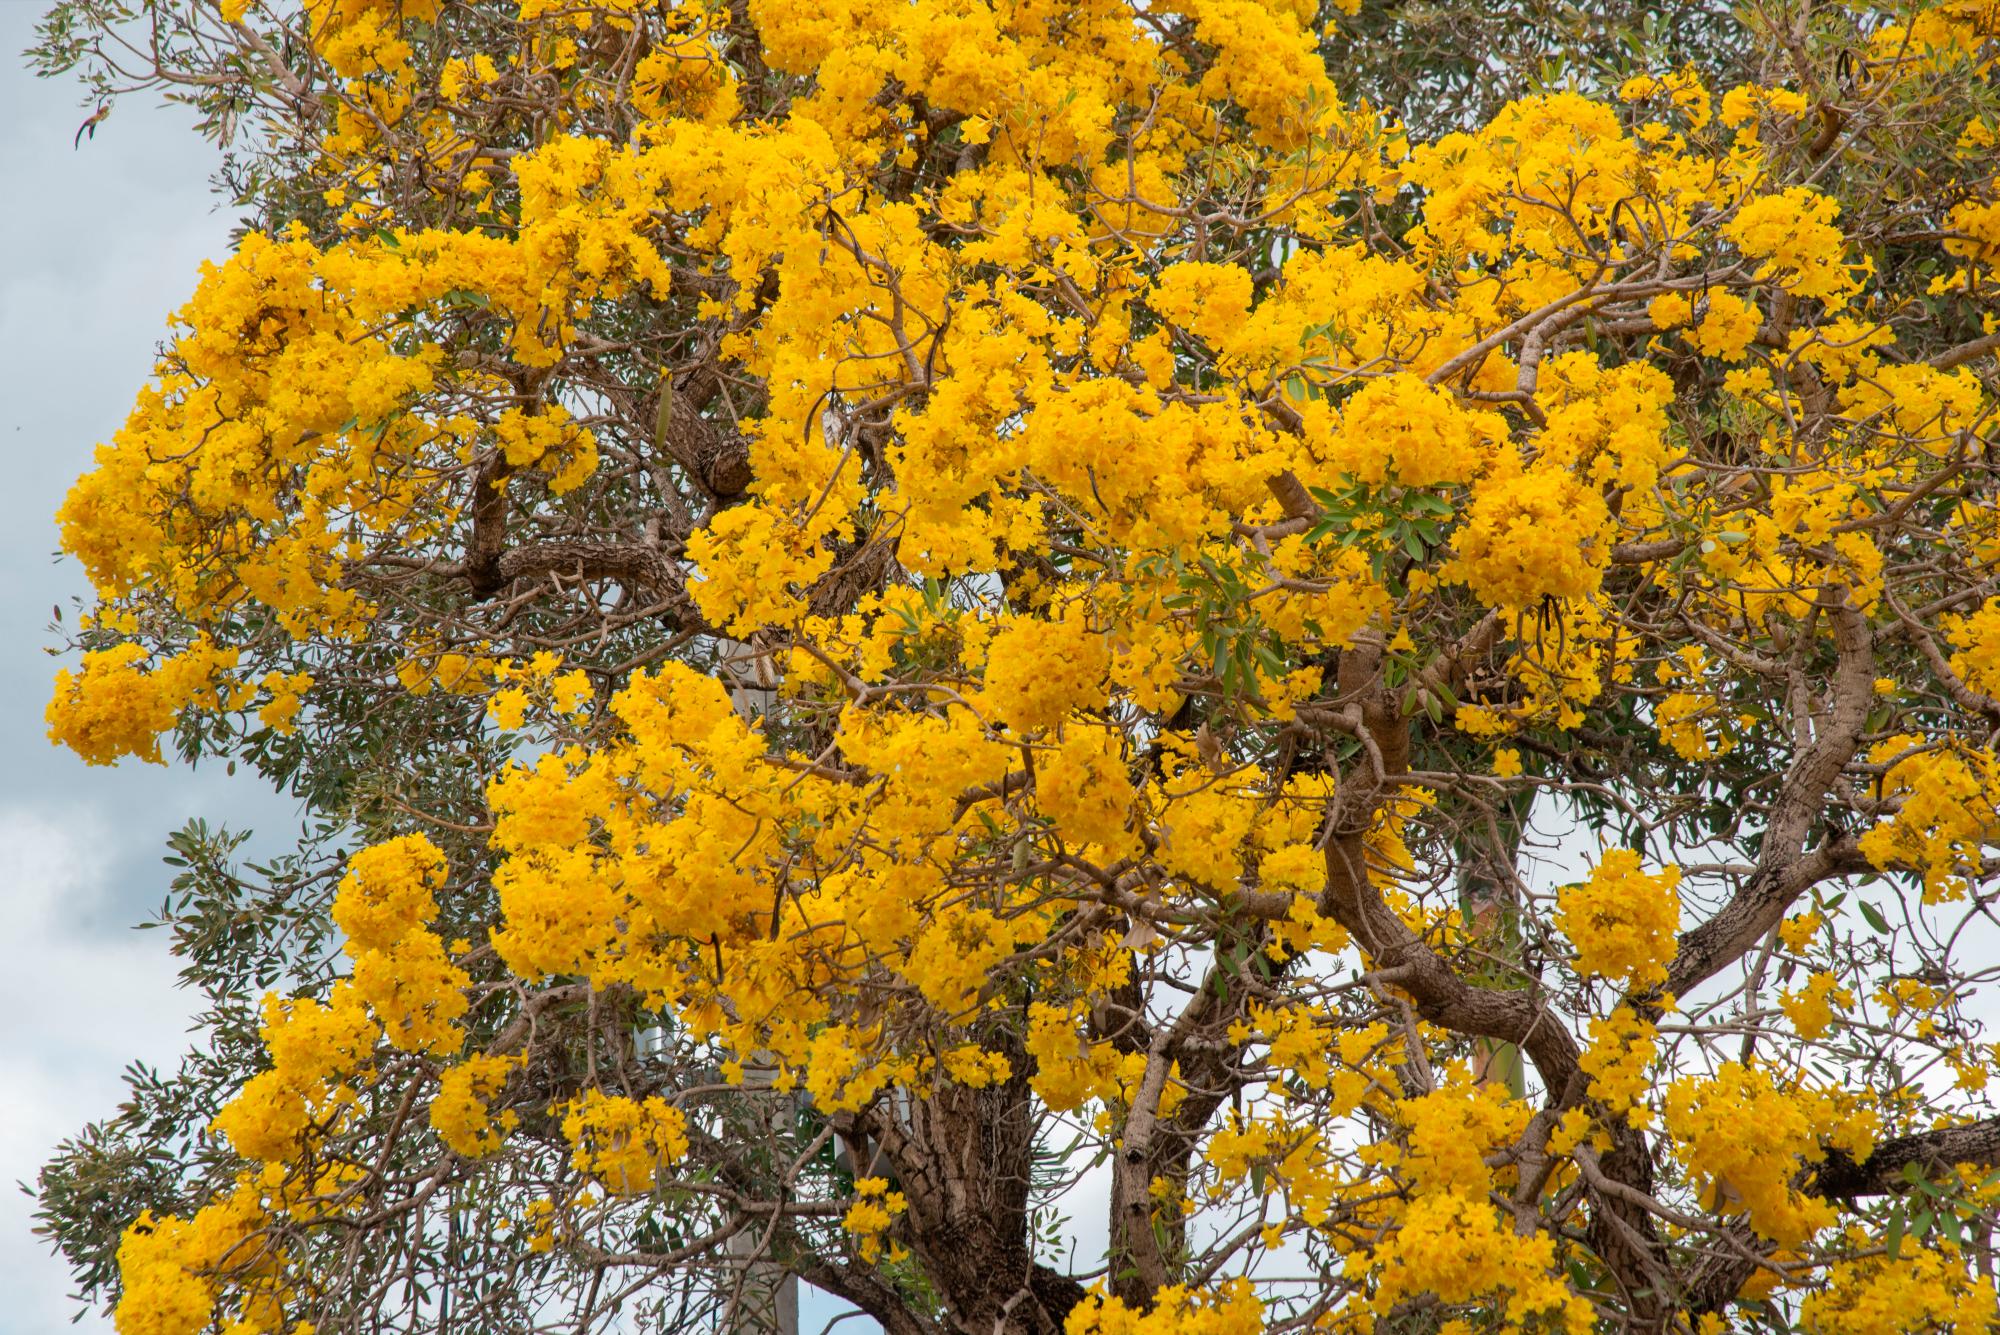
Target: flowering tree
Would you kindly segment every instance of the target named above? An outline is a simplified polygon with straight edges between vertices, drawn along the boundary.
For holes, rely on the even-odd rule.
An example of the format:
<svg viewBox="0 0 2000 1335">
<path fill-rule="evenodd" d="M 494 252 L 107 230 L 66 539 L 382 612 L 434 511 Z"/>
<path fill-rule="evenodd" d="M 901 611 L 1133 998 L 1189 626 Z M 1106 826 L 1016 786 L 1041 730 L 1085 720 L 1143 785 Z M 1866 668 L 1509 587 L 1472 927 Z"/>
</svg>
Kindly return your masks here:
<svg viewBox="0 0 2000 1335">
<path fill-rule="evenodd" d="M 1989 1330 L 2000 1141 L 1979 1014 L 2000 978 L 1986 846 L 2000 838 L 2000 457 L 1995 457 L 2000 17 L 1991 3 L 1690 5 L 1668 32 L 1620 5 L 1498 4 L 1454 22 L 1408 8 L 1245 0 L 149 0 L 69 0 L 49 16 L 39 57 L 115 93 L 162 88 L 202 108 L 249 226 L 176 317 L 152 383 L 61 510 L 64 543 L 98 591 L 47 712 L 53 736 L 91 761 L 229 758 L 302 796 L 318 821 L 294 856 L 242 869 L 235 836 L 190 827 L 163 919 L 209 1008 L 207 1048 L 62 1149 L 40 1182 L 45 1226 L 128 1335 L 757 1325 L 775 1275 L 794 1274 L 900 1335 L 1289 1330 Z"/>
</svg>

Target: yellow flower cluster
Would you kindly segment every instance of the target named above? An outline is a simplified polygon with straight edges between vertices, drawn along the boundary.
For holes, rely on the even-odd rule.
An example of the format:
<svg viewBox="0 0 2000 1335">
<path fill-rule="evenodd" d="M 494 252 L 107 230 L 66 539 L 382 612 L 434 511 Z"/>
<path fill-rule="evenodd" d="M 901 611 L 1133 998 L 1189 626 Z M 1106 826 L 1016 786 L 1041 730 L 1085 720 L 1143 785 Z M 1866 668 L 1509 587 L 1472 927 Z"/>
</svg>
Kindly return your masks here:
<svg viewBox="0 0 2000 1335">
<path fill-rule="evenodd" d="M 1745 299 L 1727 291 L 1707 293 L 1697 320 L 1694 305 L 1684 293 L 1672 292 L 1653 298 L 1648 307 L 1648 316 L 1662 331 L 1692 325 L 1685 336 L 1689 344 L 1704 355 L 1734 362 L 1743 360 L 1759 329 L 1760 319 L 1756 307 Z"/>
<path fill-rule="evenodd" d="M 549 403 L 533 414 L 512 408 L 502 412 L 492 426 L 492 440 L 501 457 L 515 469 L 540 469 L 548 474 L 548 489 L 557 496 L 575 489 L 596 470 L 598 459 L 595 441 L 590 432 L 574 425 L 562 405 Z"/>
<path fill-rule="evenodd" d="M 1832 1026 L 1835 1018 L 1835 1007 L 1846 1008 L 1854 1006 L 1853 990 L 1841 985 L 1834 974 L 1823 971 L 1814 971 L 1802 987 L 1781 992 L 1780 1005 L 1799 1037 L 1809 1041 L 1818 1038 Z"/>
<path fill-rule="evenodd" d="M 282 735 L 293 732 L 305 696 L 315 684 L 315 678 L 309 673 L 287 673 L 273 672 L 266 674 L 258 684 L 269 697 L 259 710 L 259 721 Z"/>
<path fill-rule="evenodd" d="M 1038 1001 L 1030 1009 L 1026 1048 L 1036 1066 L 1029 1083 L 1043 1103 L 1053 1111 L 1074 1111 L 1092 1100 L 1115 1103 L 1128 1083 L 1136 1085 L 1144 1070 L 1144 1054 L 1124 1054 L 1108 1042 L 1090 1043 L 1079 1036 L 1087 1017 L 1081 1006 L 1061 1007 Z"/>
<path fill-rule="evenodd" d="M 524 1058 L 475 1054 L 444 1070 L 429 1110 L 429 1122 L 449 1147 L 466 1158 L 478 1158 L 498 1150 L 508 1133 L 518 1125 L 518 1115 L 510 1108 L 494 1118 L 490 1104 L 500 1096 L 510 1075 L 522 1066 Z"/>
<path fill-rule="evenodd" d="M 161 764 L 158 736 L 172 727 L 181 710 L 205 702 L 218 708 L 232 696 L 216 678 L 237 664 L 237 650 L 217 648 L 205 640 L 184 652 L 144 668 L 150 656 L 142 646 L 130 642 L 85 654 L 81 673 L 60 670 L 47 712 L 50 740 L 69 747 L 91 765 L 111 764 L 126 755 Z"/>
<path fill-rule="evenodd" d="M 1509 1221 L 1484 1200 L 1455 1192 L 1420 1195 L 1403 1211 L 1393 1247 L 1374 1251 L 1378 1274 L 1370 1305 L 1384 1315 L 1409 1299 L 1432 1293 L 1446 1305 L 1492 1299 L 1500 1305 L 1514 1328 L 1542 1325 L 1581 1335 L 1594 1328 L 1592 1306 L 1560 1277 L 1554 1240 L 1546 1235 L 1520 1236 Z"/>
<path fill-rule="evenodd" d="M 403 22 L 435 20 L 441 0 L 307 0 L 313 46 L 342 76 L 354 77 L 378 71 L 394 73 L 405 67 L 411 56 L 411 46 L 399 36 Z M 239 18 L 243 8 L 238 0 L 231 0 Z"/>
<path fill-rule="evenodd" d="M 1152 1307 L 1142 1311 L 1114 1296 L 1090 1295 L 1073 1310 L 1065 1327 L 1066 1335 L 1257 1335 L 1264 1330 L 1263 1307 L 1248 1280 L 1238 1279 L 1226 1282 L 1211 1292 L 1194 1292 L 1182 1286 L 1170 1286 L 1156 1293 Z"/>
<path fill-rule="evenodd" d="M 1706 126 L 1713 116 L 1711 95 L 1694 70 L 1683 70 L 1664 75 L 1639 75 L 1625 81 L 1618 89 L 1619 99 L 1629 102 L 1642 102 L 1661 98 L 1684 115 L 1691 129 L 1699 130 Z"/>
<path fill-rule="evenodd" d="M 1653 1119 L 1653 1110 L 1641 1101 L 1651 1086 L 1647 1071 L 1655 1058 L 1658 1029 L 1630 1006 L 1620 1005 L 1609 1017 L 1590 1021 L 1590 1043 L 1579 1059 L 1580 1068 L 1590 1077 L 1589 1095 L 1636 1128 L 1648 1127 Z"/>
<path fill-rule="evenodd" d="M 1205 1157 L 1216 1177 L 1206 1194 L 1212 1199 L 1223 1199 L 1247 1180 L 1258 1186 L 1260 1196 L 1283 1190 L 1290 1213 L 1310 1228 L 1324 1224 L 1341 1185 L 1340 1173 L 1331 1163 L 1321 1133 L 1309 1123 L 1296 1122 L 1275 1110 L 1270 1116 L 1247 1119 L 1235 1113 L 1211 1135 Z"/>
<path fill-rule="evenodd" d="M 1074 726 L 1067 729 L 1058 748 L 1037 767 L 1036 799 L 1039 809 L 1054 822 L 1059 835 L 1083 849 L 1095 846 L 1101 861 L 1110 862 L 1135 851 L 1138 843 L 1132 831 L 1137 793 L 1128 776 L 1127 764 L 1116 734 L 1103 729 Z"/>
<path fill-rule="evenodd" d="M 1976 1273 L 1963 1249 L 1904 1245 L 1899 1255 L 1844 1262 L 1830 1267 L 1826 1288 L 1806 1295 L 1801 1305 L 1801 1323 L 1809 1329 L 1831 1335 L 1895 1335 L 1912 1330 L 1975 1332 L 1991 1329 L 2000 1301 L 1992 1276 Z"/>
<path fill-rule="evenodd" d="M 591 1088 L 570 1103 L 562 1122 L 562 1132 L 572 1147 L 572 1165 L 616 1194 L 627 1195 L 651 1190 L 660 1171 L 686 1157 L 689 1147 L 685 1118 L 681 1111 L 656 1095 L 641 1101 Z"/>
<path fill-rule="evenodd" d="M 1487 606 L 1511 611 L 1535 607 L 1545 599 L 1582 600 L 1597 591 L 1607 557 L 1605 538 L 1609 515 L 1600 492 L 1566 469 L 1538 467 L 1487 483 L 1476 494 L 1454 539 L 1457 558 L 1449 568 Z"/>
<path fill-rule="evenodd" d="M 1744 203 L 1723 231 L 1748 257 L 1763 261 L 1757 277 L 1777 280 L 1789 291 L 1824 301 L 1830 310 L 1840 310 L 1859 283 L 1852 266 L 1845 261 L 1846 240 L 1835 224 L 1837 202 L 1807 187 L 1790 187 L 1777 194 L 1765 195 Z"/>
<path fill-rule="evenodd" d="M 1950 666 L 1964 684 L 1974 690 L 1990 695 L 2000 692 L 2000 599 L 1994 599 L 1970 615 L 1943 618 L 1942 627 L 1955 650 L 1949 660 Z"/>
<path fill-rule="evenodd" d="M 1966 748 L 1933 748 L 1914 735 L 1897 735 L 1879 741 L 1869 753 L 1872 760 L 1887 767 L 1880 788 L 1892 805 L 1891 813 L 1862 835 L 1858 847 L 1877 867 L 1906 867 L 1921 873 L 1925 902 L 1934 903 L 1962 898 L 1969 878 L 1984 868 L 1982 848 L 2000 836 L 2000 775 L 1991 752 Z"/>
<path fill-rule="evenodd" d="M 1630 849 L 1607 849 L 1587 880 L 1560 889 L 1556 925 L 1577 949 L 1578 972 L 1599 977 L 1623 979 L 1632 987 L 1645 988 L 1663 982 L 1678 949 L 1680 869 L 1671 866 L 1650 874 L 1643 872 L 1640 854 Z"/>
<path fill-rule="evenodd" d="M 240 1156 L 272 1163 L 289 1162 L 328 1128 L 323 1124 L 353 1098 L 349 1083 L 369 1063 L 380 1032 L 352 984 L 337 984 L 329 1004 L 307 998 L 287 1001 L 270 995 L 264 998 L 262 1036 L 273 1067 L 251 1078 L 214 1118 L 214 1128 L 225 1135 Z"/>
<path fill-rule="evenodd" d="M 378 1015 L 388 1040 L 400 1048 L 447 1054 L 458 1052 L 465 1037 L 455 1022 L 465 1014 L 468 976 L 447 958 L 442 940 L 425 925 L 439 912 L 434 893 L 444 885 L 447 869 L 443 855 L 423 836 L 410 834 L 355 852 L 332 906 L 333 921 L 348 935 L 344 950 L 353 961 L 353 986 Z"/>
<path fill-rule="evenodd" d="M 1497 1084 L 1472 1082 L 1460 1066 L 1439 1090 L 1395 1104 L 1395 1116 L 1405 1124 L 1404 1149 L 1380 1145 L 1375 1151 L 1385 1164 L 1398 1166 L 1408 1175 L 1410 1198 L 1394 1215 L 1394 1231 L 1370 1248 L 1354 1252 L 1346 1263 L 1350 1277 L 1373 1279 L 1367 1305 L 1375 1314 L 1386 1314 L 1408 1300 L 1429 1292 L 1447 1305 L 1490 1300 L 1502 1305 L 1512 1326 L 1545 1324 L 1579 1332 L 1591 1328 L 1591 1307 L 1560 1278 L 1555 1240 L 1546 1234 L 1521 1235 L 1488 1198 L 1498 1185 L 1486 1158 L 1516 1139 L 1527 1125 L 1531 1110 Z"/>
<path fill-rule="evenodd" d="M 1469 410 L 1450 393 L 1431 387 L 1414 374 L 1398 373 L 1368 382 L 1343 404 L 1332 438 L 1322 447 L 1329 462 L 1346 476 L 1375 487 L 1391 482 L 1414 488 L 1470 483 L 1493 463 L 1506 436 L 1505 423 L 1496 413 Z"/>
<path fill-rule="evenodd" d="M 144 1212 L 126 1230 L 117 1255 L 122 1296 L 116 1313 L 119 1335 L 198 1335 L 214 1328 L 226 1284 L 238 1317 L 229 1329 L 248 1333 L 278 1330 L 282 1311 L 275 1256 L 258 1234 L 266 1220 L 257 1187 L 241 1182 L 235 1189 L 204 1206 L 186 1220 Z"/>
<path fill-rule="evenodd" d="M 1401 1160 L 1418 1194 L 1454 1194 L 1481 1200 L 1493 1178 L 1484 1161 L 1486 1155 L 1516 1139 L 1526 1125 L 1530 1110 L 1498 1084 L 1460 1082 L 1428 1094 L 1399 1101 L 1395 1113 L 1405 1124 L 1406 1147 Z"/>
<path fill-rule="evenodd" d="M 399 1047 L 442 1055 L 458 1052 L 464 1041 L 456 1022 L 465 1012 L 467 976 L 446 958 L 441 941 L 425 924 L 439 912 L 435 897 L 448 871 L 442 854 L 422 836 L 405 836 L 359 850 L 352 857 L 331 909 L 334 920 L 347 935 L 345 951 L 354 962 L 353 977 L 336 982 L 329 1000 L 265 998 L 262 1035 L 272 1068 L 252 1077 L 220 1111 L 213 1124 L 243 1157 L 277 1165 L 292 1162 L 330 1131 L 355 1097 L 353 1084 L 371 1068 L 375 1046 L 382 1037 Z M 476 1057 L 448 1072 L 432 1121 L 454 1146 L 469 1154 L 485 1137 L 484 1110 L 471 1105 L 491 1090 L 507 1059 Z"/>
<path fill-rule="evenodd" d="M 1746 1210 L 1753 1229 L 1782 1245 L 1796 1247 L 1838 1219 L 1834 1204 L 1797 1188 L 1801 1165 L 1823 1161 L 1829 1143 L 1862 1160 L 1873 1148 L 1878 1122 L 1867 1110 L 1849 1107 L 1828 1093 L 1801 1086 L 1783 1087 L 1764 1070 L 1732 1062 L 1722 1065 L 1711 1079 L 1680 1078 L 1669 1087 L 1665 1100 L 1665 1123 L 1675 1145 L 1684 1151 L 1689 1172 L 1704 1191 L 1709 1208 Z"/>
<path fill-rule="evenodd" d="M 1061 618 L 1025 620 L 1000 627 L 988 645 L 984 694 L 996 715 L 1018 733 L 1027 734 L 1053 727 L 1073 709 L 1102 705 L 1111 658 L 1103 634 L 1091 631 L 1078 608 Z"/>
<path fill-rule="evenodd" d="M 907 1210 L 907 1200 L 902 1192 L 889 1191 L 887 1180 L 877 1177 L 857 1179 L 854 1185 L 856 1198 L 840 1222 L 843 1230 L 856 1236 L 863 1260 L 872 1263 L 883 1254 L 882 1238 L 897 1216 Z"/>
</svg>

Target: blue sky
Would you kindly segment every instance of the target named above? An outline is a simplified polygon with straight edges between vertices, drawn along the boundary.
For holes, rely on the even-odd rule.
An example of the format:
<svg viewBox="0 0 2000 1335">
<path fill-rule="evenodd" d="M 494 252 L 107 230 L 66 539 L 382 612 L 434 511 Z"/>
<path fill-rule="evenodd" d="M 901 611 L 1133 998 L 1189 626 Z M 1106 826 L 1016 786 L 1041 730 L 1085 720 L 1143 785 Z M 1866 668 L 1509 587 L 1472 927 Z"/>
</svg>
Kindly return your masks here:
<svg viewBox="0 0 2000 1335">
<path fill-rule="evenodd" d="M 10 763 L 0 768 L 0 1015 L 0 1263 L 7 1301 L 0 1305 L 0 1335 L 65 1329 L 74 1311 L 66 1268 L 29 1234 L 31 1203 L 13 1185 L 32 1177 L 52 1143 L 115 1107 L 122 1091 L 120 1072 L 131 1059 L 167 1064 L 185 1047 L 188 1004 L 173 987 L 174 967 L 159 936 L 130 931 L 166 888 L 163 837 L 192 815 L 283 832 L 292 806 L 221 774 L 137 765 L 93 769 L 47 743 L 42 715 L 55 663 L 46 653 L 51 606 L 84 591 L 75 565 L 56 562 L 53 514 L 70 482 L 89 465 L 93 446 L 115 431 L 147 373 L 167 317 L 190 294 L 200 260 L 224 253 L 232 218 L 216 209 L 206 184 L 217 155 L 189 130 L 190 117 L 145 98 L 127 99 L 80 149 L 71 140 L 86 114 L 77 85 L 32 78 L 16 54 L 30 43 L 42 0 L 0 0 L 0 43 L 8 54 L 0 80 L 0 176 L 13 202 L 0 213 L 0 439 L 7 463 L 0 493 L 0 744 Z M 90 1317 L 74 1330 L 110 1331 L 110 1322 Z"/>
</svg>

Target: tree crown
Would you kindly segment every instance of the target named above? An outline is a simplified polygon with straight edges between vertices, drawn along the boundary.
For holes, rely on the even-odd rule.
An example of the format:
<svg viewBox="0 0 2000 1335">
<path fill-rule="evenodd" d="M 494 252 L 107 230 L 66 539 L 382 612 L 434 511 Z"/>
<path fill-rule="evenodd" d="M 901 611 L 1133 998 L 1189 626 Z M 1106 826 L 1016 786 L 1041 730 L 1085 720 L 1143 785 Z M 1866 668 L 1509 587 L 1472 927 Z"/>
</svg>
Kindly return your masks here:
<svg viewBox="0 0 2000 1335">
<path fill-rule="evenodd" d="M 322 821 L 293 858 L 237 870 L 232 836 L 191 828 L 165 919 L 211 1009 L 212 1050 L 64 1149 L 42 1178 L 46 1224 L 128 1335 L 250 1332 L 758 1324 L 776 1274 L 801 1276 L 899 1334 L 1288 1330 L 1987 1330 L 2000 1141 L 1977 1006 L 1991 987 L 1987 848 L 2000 834 L 2000 475 L 1993 458 L 1998 17 L 1991 4 L 1687 6 L 1664 31 L 1625 7 L 1500 3 L 1481 15 L 1293 0 L 746 0 L 151 0 L 142 13 L 71 0 L 47 20 L 40 57 L 113 93 L 160 86 L 204 109 L 247 229 L 177 315 L 151 384 L 61 510 L 64 543 L 98 593 L 48 710 L 51 735 L 91 761 L 230 758 L 299 793 Z M 1062 1256 L 1060 1212 L 1080 1200 L 1103 1217 L 1104 1258 Z M 1557 887 L 1532 862 L 1554 842 L 1575 873 Z"/>
</svg>

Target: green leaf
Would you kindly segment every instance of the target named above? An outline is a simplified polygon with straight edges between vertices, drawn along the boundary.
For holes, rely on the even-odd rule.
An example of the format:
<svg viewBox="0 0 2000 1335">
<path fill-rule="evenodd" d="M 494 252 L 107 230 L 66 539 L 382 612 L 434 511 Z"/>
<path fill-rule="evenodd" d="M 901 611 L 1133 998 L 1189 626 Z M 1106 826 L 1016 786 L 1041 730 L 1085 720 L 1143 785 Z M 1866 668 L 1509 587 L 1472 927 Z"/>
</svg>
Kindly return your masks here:
<svg viewBox="0 0 2000 1335">
<path fill-rule="evenodd" d="M 1460 701 L 1449 685 L 1440 679 L 1436 687 L 1436 693 L 1442 700 L 1445 706 L 1455 711 L 1460 707 Z"/>
<path fill-rule="evenodd" d="M 1876 907 L 1866 901 L 1857 900 L 1857 907 L 1872 929 L 1879 934 L 1888 934 L 1890 930 L 1888 922 Z"/>
</svg>

